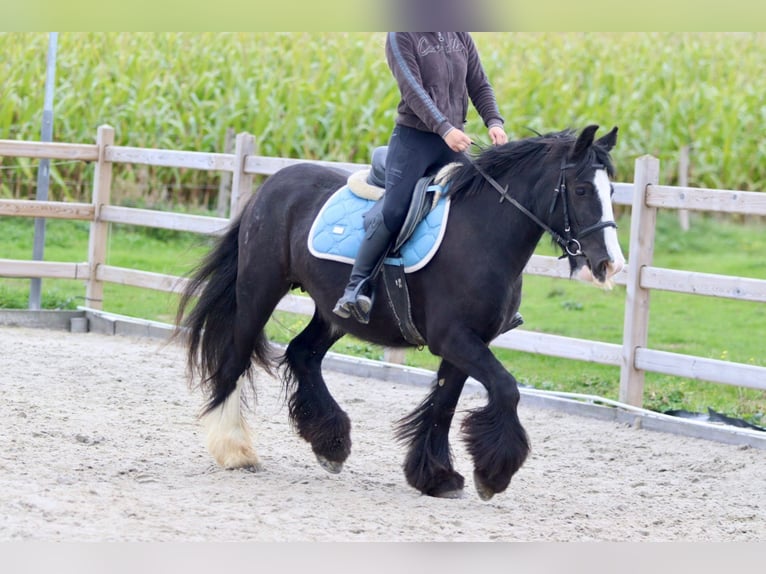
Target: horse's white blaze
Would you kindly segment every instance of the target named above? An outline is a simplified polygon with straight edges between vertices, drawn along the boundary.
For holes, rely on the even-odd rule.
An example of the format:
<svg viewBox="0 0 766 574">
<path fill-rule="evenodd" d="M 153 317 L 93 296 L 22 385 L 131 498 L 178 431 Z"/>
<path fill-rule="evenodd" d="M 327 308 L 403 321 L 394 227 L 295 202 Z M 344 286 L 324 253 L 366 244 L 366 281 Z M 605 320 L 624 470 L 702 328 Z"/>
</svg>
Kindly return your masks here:
<svg viewBox="0 0 766 574">
<path fill-rule="evenodd" d="M 202 417 L 202 422 L 206 430 L 206 447 L 218 464 L 228 469 L 239 468 L 248 468 L 261 469 L 261 464 L 257 455 L 253 448 L 250 430 L 241 412 L 241 392 L 242 378 L 237 383 L 236 388 L 223 403 Z"/>
<path fill-rule="evenodd" d="M 603 229 L 605 243 L 610 260 L 610 263 L 607 270 L 607 277 L 610 278 L 623 269 L 625 264 L 625 260 L 618 239 L 617 230 L 613 227 L 607 227 Z M 594 184 L 598 192 L 602 207 L 602 222 L 614 221 L 614 214 L 612 205 L 611 188 L 609 178 L 605 170 L 597 170 L 594 179 Z"/>
</svg>

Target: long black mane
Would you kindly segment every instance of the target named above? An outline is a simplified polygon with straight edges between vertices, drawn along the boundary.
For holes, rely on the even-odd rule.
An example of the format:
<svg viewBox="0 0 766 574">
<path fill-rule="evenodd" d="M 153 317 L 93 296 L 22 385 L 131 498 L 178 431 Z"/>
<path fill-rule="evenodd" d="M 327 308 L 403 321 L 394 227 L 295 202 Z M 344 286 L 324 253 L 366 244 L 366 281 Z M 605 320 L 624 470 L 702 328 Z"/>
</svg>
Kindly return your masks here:
<svg viewBox="0 0 766 574">
<path fill-rule="evenodd" d="M 578 136 L 576 131 L 568 129 L 508 142 L 504 145 L 488 147 L 472 157 L 472 162 L 464 162 L 450 173 L 450 196 L 454 199 L 471 196 L 483 188 L 487 183 L 473 164 L 495 179 L 512 177 L 520 173 L 532 173 L 550 170 L 551 165 L 560 166 L 565 155 L 570 152 Z M 589 148 L 587 156 L 579 164 L 578 173 L 594 164 L 604 165 L 609 175 L 613 176 L 614 168 L 609 152 L 596 142 Z"/>
</svg>

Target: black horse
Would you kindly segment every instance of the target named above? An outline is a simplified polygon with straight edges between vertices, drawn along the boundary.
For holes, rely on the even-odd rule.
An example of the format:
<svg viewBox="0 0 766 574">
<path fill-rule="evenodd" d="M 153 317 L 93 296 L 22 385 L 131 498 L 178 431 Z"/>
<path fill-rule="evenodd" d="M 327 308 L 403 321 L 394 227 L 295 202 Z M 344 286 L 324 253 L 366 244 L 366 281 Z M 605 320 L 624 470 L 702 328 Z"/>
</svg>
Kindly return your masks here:
<svg viewBox="0 0 766 574">
<path fill-rule="evenodd" d="M 458 400 L 468 375 L 487 387 L 487 404 L 467 414 L 461 430 L 474 465 L 474 484 L 482 500 L 504 491 L 528 455 L 529 441 L 516 413 L 520 395 L 516 380 L 493 355 L 488 344 L 509 326 L 520 305 L 522 272 L 545 231 L 549 232 L 568 258 L 572 270 L 605 287 L 624 264 L 615 229 L 611 201 L 613 167 L 609 154 L 616 142 L 617 128 L 594 142 L 595 124 L 577 133 L 569 130 L 532 137 L 492 148 L 466 160 L 449 172 L 451 211 L 441 247 L 427 266 L 407 276 L 413 322 L 433 354 L 441 358 L 435 383 L 422 404 L 398 423 L 396 435 L 408 448 L 403 468 L 408 484 L 426 495 L 449 497 L 461 495 L 465 479 L 454 469 L 448 434 Z M 180 302 L 176 324 L 188 347 L 188 368 L 208 399 L 202 418 L 207 427 L 208 448 L 218 463 L 227 468 L 261 467 L 240 409 L 242 380 L 250 379 L 253 362 L 269 372 L 280 366 L 286 388 L 290 418 L 300 436 L 310 443 L 319 462 L 329 472 L 339 472 L 351 449 L 350 419 L 328 391 L 320 368 L 327 350 L 346 333 L 386 347 L 409 347 L 377 285 L 378 299 L 367 325 L 338 317 L 331 312 L 348 279 L 348 264 L 317 259 L 307 249 L 307 237 L 315 216 L 331 194 L 346 183 L 346 176 L 331 168 L 301 163 L 282 169 L 263 184 L 192 275 Z M 306 291 L 316 304 L 316 311 L 305 329 L 290 342 L 282 358 L 274 356 L 263 329 L 281 298 L 295 287 Z"/>
</svg>

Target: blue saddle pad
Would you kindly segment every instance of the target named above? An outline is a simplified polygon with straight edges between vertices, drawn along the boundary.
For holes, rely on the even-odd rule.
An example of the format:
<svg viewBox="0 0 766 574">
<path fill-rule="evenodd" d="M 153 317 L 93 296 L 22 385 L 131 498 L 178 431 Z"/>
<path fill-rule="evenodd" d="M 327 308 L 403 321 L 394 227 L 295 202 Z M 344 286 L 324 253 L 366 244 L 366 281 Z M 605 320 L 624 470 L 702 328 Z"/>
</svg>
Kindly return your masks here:
<svg viewBox="0 0 766 574">
<path fill-rule="evenodd" d="M 365 233 L 363 225 L 363 216 L 373 205 L 375 201 L 361 198 L 352 193 L 348 186 L 344 186 L 331 196 L 317 215 L 309 233 L 308 242 L 309 251 L 318 258 L 353 264 L 357 252 Z M 450 203 L 450 199 L 442 196 L 426 218 L 418 224 L 409 240 L 400 248 L 400 258 L 386 258 L 386 264 L 404 265 L 405 273 L 417 271 L 426 265 L 437 251 L 445 232 Z"/>
</svg>

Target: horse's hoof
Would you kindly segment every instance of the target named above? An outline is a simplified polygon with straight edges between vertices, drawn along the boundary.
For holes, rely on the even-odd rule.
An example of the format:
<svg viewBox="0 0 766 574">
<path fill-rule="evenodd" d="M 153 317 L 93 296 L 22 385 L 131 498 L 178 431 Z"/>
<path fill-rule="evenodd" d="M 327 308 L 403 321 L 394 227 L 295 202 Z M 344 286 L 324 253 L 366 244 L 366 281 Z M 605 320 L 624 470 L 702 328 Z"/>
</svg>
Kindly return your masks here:
<svg viewBox="0 0 766 574">
<path fill-rule="evenodd" d="M 249 447 L 239 452 L 229 453 L 229 456 L 220 456 L 216 457 L 216 462 L 222 467 L 228 470 L 241 470 L 255 473 L 263 471 L 264 467 L 255 453 Z"/>
<path fill-rule="evenodd" d="M 489 501 L 496 494 L 495 491 L 482 482 L 476 470 L 473 474 L 475 487 L 479 496 L 482 501 Z"/>
<path fill-rule="evenodd" d="M 318 455 L 317 454 L 316 458 L 322 468 L 326 471 L 332 474 L 336 474 L 340 473 L 343 467 L 343 462 L 331 461 L 322 456 Z"/>
<path fill-rule="evenodd" d="M 464 497 L 464 492 L 461 488 L 457 490 L 446 491 L 435 495 L 435 497 L 439 498 L 450 499 L 460 499 Z"/>
</svg>

